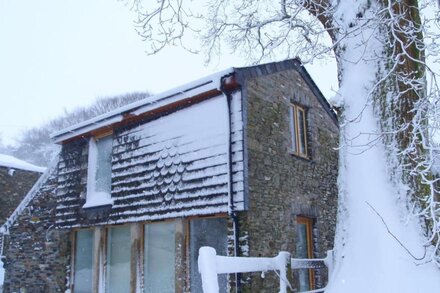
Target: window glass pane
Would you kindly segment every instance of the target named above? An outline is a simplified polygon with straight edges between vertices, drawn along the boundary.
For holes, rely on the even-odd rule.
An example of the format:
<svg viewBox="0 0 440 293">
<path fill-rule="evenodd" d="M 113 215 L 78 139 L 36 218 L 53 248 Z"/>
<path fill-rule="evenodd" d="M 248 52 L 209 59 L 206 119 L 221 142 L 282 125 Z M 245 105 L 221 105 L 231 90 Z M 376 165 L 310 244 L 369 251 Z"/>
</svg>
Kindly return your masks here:
<svg viewBox="0 0 440 293">
<path fill-rule="evenodd" d="M 296 107 L 292 106 L 288 109 L 290 109 L 290 122 L 292 141 L 292 150 L 296 153 L 298 152 L 297 147 L 297 132 L 296 134 L 297 128 L 297 124 L 295 115 Z"/>
<path fill-rule="evenodd" d="M 99 139 L 91 138 L 89 142 L 88 174 L 87 177 L 87 200 L 83 207 L 86 208 L 97 206 L 108 205 L 112 205 L 111 192 L 111 165 L 112 143 L 113 140 L 111 136 L 107 136 Z"/>
<path fill-rule="evenodd" d="M 306 139 L 305 120 L 305 115 L 304 110 L 298 108 L 297 115 L 298 115 L 298 119 L 297 124 L 298 122 L 299 148 L 299 153 L 305 155 L 306 153 Z"/>
<path fill-rule="evenodd" d="M 200 273 L 198 271 L 197 261 L 199 248 L 203 246 L 210 246 L 216 249 L 217 255 L 221 255 L 225 256 L 227 253 L 227 221 L 223 218 L 212 218 L 208 219 L 195 219 L 190 222 L 190 258 L 191 280 L 191 292 L 196 293 L 202 292 L 202 286 Z M 227 288 L 227 275 L 223 274 L 224 275 L 218 275 L 219 286 L 220 292 L 226 292 Z"/>
<path fill-rule="evenodd" d="M 307 226 L 306 224 L 298 223 L 297 225 L 297 229 L 296 250 L 296 254 L 298 258 L 308 258 L 308 249 Z"/>
<path fill-rule="evenodd" d="M 155 293 L 157 292 L 166 293 L 175 291 L 175 222 L 170 222 L 168 223 L 162 223 L 147 225 L 145 225 L 144 236 L 144 286 L 146 293 Z"/>
<path fill-rule="evenodd" d="M 111 165 L 112 143 L 112 135 L 101 138 L 96 141 L 97 150 L 96 179 L 95 192 L 103 192 L 110 193 L 111 189 Z"/>
<path fill-rule="evenodd" d="M 92 278 L 93 272 L 92 268 L 93 260 L 93 230 L 80 230 L 76 232 L 75 254 L 74 265 L 74 293 L 88 293 L 92 292 Z"/>
<path fill-rule="evenodd" d="M 297 223 L 296 228 L 297 226 L 296 233 L 296 258 L 309 258 L 308 247 L 309 247 L 307 231 L 307 225 L 302 223 Z M 310 276 L 309 269 L 298 269 L 299 283 L 299 291 L 306 291 L 311 290 L 310 285 Z"/>
<path fill-rule="evenodd" d="M 130 226 L 124 226 L 122 227 L 116 227 L 108 229 L 107 256 L 107 284 L 106 288 L 108 293 L 115 292 L 113 293 L 130 292 L 130 265 L 131 247 Z"/>
</svg>

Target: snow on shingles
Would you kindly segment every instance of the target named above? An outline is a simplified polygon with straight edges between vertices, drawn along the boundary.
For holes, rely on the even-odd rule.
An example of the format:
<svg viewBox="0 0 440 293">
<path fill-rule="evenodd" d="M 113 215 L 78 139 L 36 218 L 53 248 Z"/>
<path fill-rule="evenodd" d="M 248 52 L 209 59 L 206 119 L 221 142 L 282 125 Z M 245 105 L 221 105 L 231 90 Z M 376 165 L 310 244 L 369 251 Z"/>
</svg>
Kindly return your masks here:
<svg viewBox="0 0 440 293">
<path fill-rule="evenodd" d="M 0 154 L 0 166 L 10 168 L 23 170 L 36 172 L 43 173 L 46 169 L 47 168 L 36 166 L 34 165 L 9 155 Z"/>
<path fill-rule="evenodd" d="M 171 174 L 171 176 L 163 177 L 164 184 L 171 187 L 171 181 L 175 187 L 179 190 L 183 190 L 189 188 L 195 188 L 201 185 L 204 186 L 213 185 L 217 185 L 219 181 L 217 180 L 212 180 L 215 176 L 224 175 L 228 175 L 224 172 L 227 172 L 225 165 L 217 166 L 218 167 L 207 168 L 201 171 L 192 172 L 188 172 L 183 174 Z M 141 191 L 152 188 L 157 187 L 157 178 L 154 178 L 153 172 L 148 173 L 150 174 L 145 174 L 146 177 L 143 178 L 139 175 L 137 181 L 128 181 L 119 184 L 113 188 L 112 193 L 117 196 L 118 193 L 135 192 L 136 190 Z M 190 181 L 194 182 L 196 180 L 204 180 L 202 185 L 202 183 L 198 182 L 194 184 L 189 184 Z M 180 182 L 189 182 L 186 184 L 180 184 Z M 220 183 L 224 183 L 224 179 L 222 179 Z"/>
<path fill-rule="evenodd" d="M 147 209 L 151 212 L 162 210 L 172 209 L 179 206 L 183 209 L 201 204 L 196 201 L 202 201 L 204 206 L 228 203 L 226 199 L 228 178 L 227 157 L 228 145 L 227 108 L 225 97 L 219 96 L 184 109 L 132 129 L 136 138 L 132 139 L 130 131 L 124 131 L 122 135 L 127 136 L 124 140 L 129 142 L 135 140 L 140 144 L 136 150 L 127 149 L 122 156 L 114 156 L 113 161 L 114 165 L 118 165 L 118 160 L 126 160 L 133 156 L 145 162 L 139 164 L 139 160 L 132 161 L 128 160 L 124 168 L 113 170 L 113 179 L 124 177 L 124 181 L 114 180 L 113 191 L 116 200 L 113 210 L 118 211 L 115 218 L 127 213 L 133 215 Z M 183 205 L 180 201 L 191 198 L 190 193 L 196 194 L 198 198 Z M 200 190 L 216 187 L 205 195 L 204 199 L 200 198 Z M 131 181 L 131 175 L 128 170 L 134 171 L 135 178 L 140 178 L 138 182 Z M 148 193 L 152 198 L 145 200 Z M 150 140 L 141 140 L 146 136 Z M 142 143 L 149 144 L 144 148 Z M 141 198 L 135 195 L 142 194 Z M 123 207 L 126 211 L 120 211 Z"/>
<path fill-rule="evenodd" d="M 155 197 L 155 193 L 151 191 L 145 191 L 140 194 L 135 194 L 125 197 L 121 199 L 116 198 L 115 201 L 116 205 L 114 206 L 119 208 L 128 207 L 134 204 L 130 201 L 126 201 L 132 199 L 136 199 L 135 204 L 140 205 L 147 203 L 163 203 L 163 200 L 161 198 L 155 199 L 151 199 Z M 177 199 L 189 199 L 193 198 L 204 197 L 215 194 L 227 194 L 227 186 L 225 185 L 221 188 L 216 186 L 212 188 L 208 187 L 195 191 L 182 191 L 182 193 L 176 194 L 175 197 Z"/>
<path fill-rule="evenodd" d="M 163 144 L 161 149 L 157 150 L 157 145 L 152 149 L 148 147 L 142 147 L 132 151 L 126 152 L 120 156 L 113 157 L 113 165 L 112 170 L 116 171 L 119 169 L 125 169 L 135 165 L 150 163 L 154 163 L 159 160 L 162 156 L 166 155 L 167 149 L 172 149 L 171 152 L 176 152 L 176 154 L 169 153 L 171 157 L 177 157 L 184 163 L 193 161 L 195 151 L 198 151 L 198 157 L 212 157 L 218 154 L 222 154 L 224 149 L 224 142 L 221 141 L 222 137 L 215 139 L 220 142 L 214 145 L 208 140 L 193 141 L 187 144 L 181 144 L 181 141 L 177 140 L 173 141 L 173 145 L 179 143 L 178 147 L 179 151 L 177 153 L 175 146 L 170 147 L 166 149 L 163 149 Z"/>
<path fill-rule="evenodd" d="M 146 112 L 165 105 L 174 102 L 202 93 L 211 89 L 220 89 L 221 83 L 221 78 L 234 72 L 233 67 L 216 73 L 175 88 L 157 95 L 148 97 L 104 114 L 64 129 L 54 133 L 51 136 L 57 143 L 67 139 L 87 132 L 100 127 L 103 127 L 122 120 L 123 118 L 122 114 L 129 113 L 136 115 Z"/>
<path fill-rule="evenodd" d="M 132 220 L 153 219 L 167 217 L 158 215 L 179 216 L 209 214 L 214 211 L 221 212 L 227 211 L 228 197 L 228 148 L 227 105 L 225 96 L 219 96 L 146 123 L 127 128 L 115 133 L 114 143 L 118 153 L 113 155 L 112 164 L 112 196 L 115 200 L 108 223 L 126 222 L 127 216 Z M 74 214 L 61 213 L 65 209 L 60 209 L 57 214 L 59 223 L 63 226 L 78 226 Z M 63 201 L 58 204 L 63 205 Z"/>
<path fill-rule="evenodd" d="M 113 143 L 112 176 L 112 196 L 115 201 L 110 219 L 106 220 L 107 224 L 171 218 L 219 213 L 228 211 L 228 148 L 227 106 L 225 97 L 219 96 L 181 110 L 147 123 L 129 126 L 116 132 Z M 234 203 L 238 211 L 244 209 L 243 196 L 243 127 L 241 107 L 241 94 L 238 92 L 233 94 L 231 106 L 233 177 Z M 84 225 L 79 222 L 75 214 L 63 214 L 63 210 L 77 207 L 71 197 L 69 203 L 65 202 L 65 209 L 60 209 L 57 214 L 58 218 L 57 223 L 64 227 L 78 227 Z M 118 213 L 129 210 L 134 214 L 122 216 Z M 116 188 L 134 188 L 134 189 L 116 192 Z M 173 178 L 180 167 L 180 177 Z M 193 179 L 185 182 L 181 175 Z M 139 185 L 147 183 L 143 188 L 136 189 Z M 155 207 L 162 207 L 159 212 Z M 167 192 L 170 188 L 172 193 Z"/>
<path fill-rule="evenodd" d="M 148 205 L 144 208 L 138 209 L 140 210 L 129 209 L 119 212 L 119 216 L 130 215 L 130 216 L 140 214 L 149 214 L 163 212 L 167 212 L 171 210 L 182 210 L 193 209 L 196 207 L 201 206 L 208 209 L 209 205 L 216 206 L 224 206 L 224 208 L 227 208 L 225 204 L 226 202 L 224 198 L 218 197 L 209 199 L 205 198 L 201 198 L 195 199 L 189 202 L 178 202 L 170 206 L 161 205 L 157 206 L 153 211 Z M 137 206 L 142 207 L 140 204 Z"/>
<path fill-rule="evenodd" d="M 228 210 L 223 206 L 212 206 L 205 208 L 201 209 L 199 208 L 181 211 L 169 211 L 162 213 L 158 213 L 146 215 L 137 215 L 133 217 L 122 218 L 117 221 L 107 221 L 100 223 L 95 223 L 92 225 L 106 225 L 126 223 L 146 221 L 152 221 L 183 217 L 188 217 L 198 215 L 210 215 L 215 214 L 224 213 Z M 57 220 L 56 223 L 64 228 L 72 228 L 85 227 L 88 225 L 83 225 L 77 222 L 77 220 L 73 218 L 64 220 Z"/>
</svg>

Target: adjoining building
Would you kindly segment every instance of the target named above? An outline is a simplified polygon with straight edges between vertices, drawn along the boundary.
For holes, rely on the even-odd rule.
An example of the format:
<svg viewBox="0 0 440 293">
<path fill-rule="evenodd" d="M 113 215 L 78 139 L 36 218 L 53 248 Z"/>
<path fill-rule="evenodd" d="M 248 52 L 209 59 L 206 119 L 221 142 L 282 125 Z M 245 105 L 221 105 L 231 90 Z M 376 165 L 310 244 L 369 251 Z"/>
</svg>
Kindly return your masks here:
<svg viewBox="0 0 440 293">
<path fill-rule="evenodd" d="M 0 226 L 3 225 L 8 218 L 13 212 L 44 171 L 45 171 L 45 167 L 39 167 L 9 155 L 0 154 Z"/>
<path fill-rule="evenodd" d="M 11 219 L 14 212 L 34 185 L 38 179 L 45 170 L 45 168 L 33 165 L 10 155 L 0 154 L 0 227 L 4 225 L 7 219 Z M 4 228 L 0 228 L 0 256 L 3 256 L 3 249 L 5 245 Z M 0 265 L 0 293 L 2 287 L 4 276 L 3 262 Z"/>
<path fill-rule="evenodd" d="M 304 258 L 321 257 L 332 247 L 336 222 L 338 157 L 337 152 L 338 128 L 335 114 L 298 59 L 243 68 L 231 68 L 166 92 L 131 104 L 53 134 L 54 141 L 63 147 L 57 164 L 46 171 L 45 177 L 23 210 L 8 226 L 10 241 L 6 254 L 6 269 L 5 292 L 63 292 L 67 289 L 73 292 L 201 292 L 201 282 L 197 266 L 198 249 L 202 246 L 213 246 L 221 255 L 254 256 L 275 256 L 281 249 Z M 268 272 L 264 278 L 256 274 L 220 277 L 221 292 L 275 292 L 278 282 L 276 274 Z M 304 270 L 291 274 L 291 281 L 297 290 L 306 290 L 325 285 L 324 274 L 313 270 Z"/>
</svg>

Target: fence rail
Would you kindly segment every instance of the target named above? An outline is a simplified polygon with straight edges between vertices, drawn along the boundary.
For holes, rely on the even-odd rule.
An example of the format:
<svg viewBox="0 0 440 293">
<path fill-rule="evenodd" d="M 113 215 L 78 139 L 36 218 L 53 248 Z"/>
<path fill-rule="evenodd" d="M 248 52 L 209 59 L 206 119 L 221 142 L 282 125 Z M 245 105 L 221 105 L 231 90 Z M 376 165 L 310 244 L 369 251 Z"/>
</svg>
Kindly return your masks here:
<svg viewBox="0 0 440 293">
<path fill-rule="evenodd" d="M 219 288 L 217 274 L 224 274 L 242 273 L 257 272 L 274 271 L 278 274 L 280 281 L 280 293 L 287 293 L 287 287 L 290 286 L 287 277 L 287 268 L 290 264 L 291 269 L 314 269 L 327 267 L 329 277 L 333 269 L 333 251 L 328 251 L 326 258 L 320 259 L 299 259 L 290 257 L 290 253 L 282 251 L 275 257 L 229 257 L 217 255 L 215 249 L 211 247 L 201 247 L 199 250 L 198 265 L 202 280 L 203 293 L 219 293 Z M 311 293 L 324 292 L 325 288 L 320 289 L 300 292 L 301 293 Z"/>
</svg>

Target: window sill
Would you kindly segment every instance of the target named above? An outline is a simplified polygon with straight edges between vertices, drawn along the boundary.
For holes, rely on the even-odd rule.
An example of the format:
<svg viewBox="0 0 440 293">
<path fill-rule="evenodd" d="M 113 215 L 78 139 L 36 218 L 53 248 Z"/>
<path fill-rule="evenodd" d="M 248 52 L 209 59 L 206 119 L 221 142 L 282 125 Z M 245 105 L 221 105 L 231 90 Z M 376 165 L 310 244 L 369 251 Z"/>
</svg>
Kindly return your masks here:
<svg viewBox="0 0 440 293">
<path fill-rule="evenodd" d="M 112 199 L 110 194 L 105 192 L 94 192 L 92 193 L 88 193 L 86 203 L 81 207 L 84 209 L 92 208 L 96 208 L 106 206 L 113 206 L 113 199 Z"/>
<path fill-rule="evenodd" d="M 112 205 L 108 204 L 108 205 L 95 206 L 83 208 L 81 212 L 82 216 L 89 221 L 104 221 L 108 220 L 110 213 L 112 209 Z"/>
<path fill-rule="evenodd" d="M 296 157 L 303 160 L 310 161 L 311 161 L 311 157 L 300 154 L 291 150 L 287 152 L 289 153 L 288 154 L 292 156 Z"/>
</svg>

